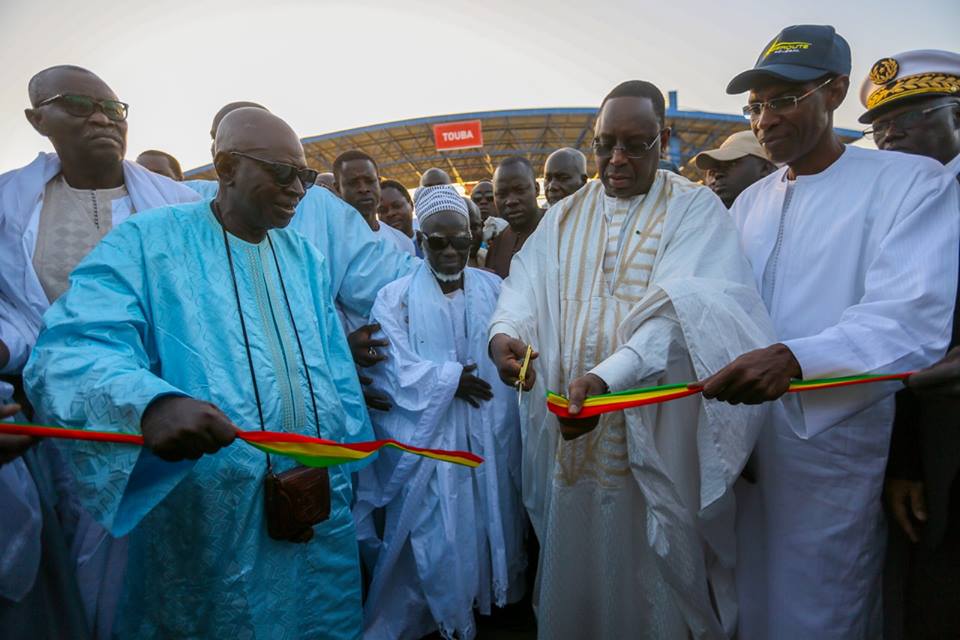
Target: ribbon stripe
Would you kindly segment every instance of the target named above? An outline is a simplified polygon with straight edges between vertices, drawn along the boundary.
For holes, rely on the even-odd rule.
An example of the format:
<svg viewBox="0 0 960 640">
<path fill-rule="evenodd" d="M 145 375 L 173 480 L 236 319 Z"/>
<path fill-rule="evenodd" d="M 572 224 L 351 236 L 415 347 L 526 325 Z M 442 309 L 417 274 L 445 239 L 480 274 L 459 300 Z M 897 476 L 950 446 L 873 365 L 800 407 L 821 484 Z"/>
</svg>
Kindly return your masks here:
<svg viewBox="0 0 960 640">
<path fill-rule="evenodd" d="M 418 448 L 389 439 L 345 444 L 324 439 L 289 433 L 253 431 L 240 431 L 237 435 L 239 439 L 264 452 L 290 457 L 307 466 L 316 467 L 329 467 L 364 459 L 384 448 L 392 448 L 423 457 L 474 468 L 483 462 L 482 458 L 470 452 Z M 72 429 L 22 423 L 0 423 L 0 433 L 4 434 L 79 440 L 144 446 L 143 437 L 135 434 Z"/>
<path fill-rule="evenodd" d="M 641 406 L 666 402 L 701 393 L 703 387 L 696 382 L 655 386 L 587 397 L 580 412 L 575 416 L 568 414 L 568 398 L 551 391 L 547 391 L 547 403 L 549 411 L 561 418 L 588 418 L 607 413 Z M 809 380 L 796 380 L 791 382 L 788 392 L 793 393 L 842 387 L 862 384 L 906 379 L 912 372 L 897 374 L 884 374 L 851 376 Z"/>
<path fill-rule="evenodd" d="M 426 458 L 475 468 L 484 461 L 471 452 L 418 448 L 390 439 L 345 444 L 294 433 L 253 431 L 239 431 L 237 437 L 249 445 L 267 453 L 291 457 L 307 467 L 329 467 L 365 459 L 384 448 L 392 448 Z M 592 396 L 586 399 L 579 414 L 572 416 L 568 413 L 568 398 L 551 391 L 547 391 L 547 405 L 549 411 L 561 418 L 588 418 L 607 413 L 647 405 L 667 402 L 701 393 L 703 388 L 699 383 L 693 382 L 648 387 Z M 0 423 L 0 433 L 5 434 L 58 438 L 143 446 L 143 437 L 135 434 L 72 429 L 21 423 Z M 828 389 L 862 384 L 907 379 L 912 372 L 897 374 L 863 375 L 821 379 L 793 381 L 787 391 L 792 393 Z"/>
</svg>

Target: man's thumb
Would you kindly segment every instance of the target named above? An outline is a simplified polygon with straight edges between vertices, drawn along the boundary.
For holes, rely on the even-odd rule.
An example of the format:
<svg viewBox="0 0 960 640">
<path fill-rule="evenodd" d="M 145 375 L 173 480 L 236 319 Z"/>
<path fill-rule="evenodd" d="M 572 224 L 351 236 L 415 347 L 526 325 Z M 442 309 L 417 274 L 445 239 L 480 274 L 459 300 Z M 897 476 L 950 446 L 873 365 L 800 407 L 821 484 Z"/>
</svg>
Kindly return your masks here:
<svg viewBox="0 0 960 640">
<path fill-rule="evenodd" d="M 927 517 L 924 494 L 922 485 L 921 485 L 910 492 L 912 510 L 916 518 L 921 521 L 926 521 Z"/>
<path fill-rule="evenodd" d="M 573 384 L 569 389 L 568 406 L 568 411 L 572 416 L 580 413 L 585 396 L 585 392 L 582 385 Z"/>
</svg>

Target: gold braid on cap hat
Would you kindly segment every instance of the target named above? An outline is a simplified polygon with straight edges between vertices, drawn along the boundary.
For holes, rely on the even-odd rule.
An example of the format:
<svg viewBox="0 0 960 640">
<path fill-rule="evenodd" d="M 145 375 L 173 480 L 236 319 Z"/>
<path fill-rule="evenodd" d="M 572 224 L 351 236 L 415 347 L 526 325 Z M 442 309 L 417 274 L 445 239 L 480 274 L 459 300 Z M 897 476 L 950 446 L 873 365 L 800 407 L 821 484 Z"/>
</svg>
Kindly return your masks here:
<svg viewBox="0 0 960 640">
<path fill-rule="evenodd" d="M 887 84 L 873 91 L 868 97 L 866 106 L 869 111 L 888 102 L 915 95 L 932 94 L 956 94 L 960 97 L 960 77 L 939 73 L 931 73 L 909 76 Z"/>
</svg>

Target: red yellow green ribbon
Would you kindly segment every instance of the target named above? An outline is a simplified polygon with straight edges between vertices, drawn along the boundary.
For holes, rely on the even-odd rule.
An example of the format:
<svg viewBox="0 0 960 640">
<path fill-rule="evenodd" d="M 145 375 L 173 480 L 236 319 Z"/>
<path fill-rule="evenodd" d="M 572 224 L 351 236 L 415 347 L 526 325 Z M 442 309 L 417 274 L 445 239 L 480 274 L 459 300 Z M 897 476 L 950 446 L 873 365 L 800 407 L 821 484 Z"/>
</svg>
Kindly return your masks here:
<svg viewBox="0 0 960 640">
<path fill-rule="evenodd" d="M 262 431 L 239 431 L 237 437 L 252 446 L 265 452 L 290 457 L 304 465 L 312 467 L 329 467 L 362 460 L 384 448 L 393 448 L 427 458 L 475 468 L 482 463 L 483 459 L 470 452 L 420 448 L 408 445 L 389 439 L 345 444 L 298 434 Z M 144 446 L 143 436 L 133 434 L 72 429 L 20 423 L 0 423 L 0 433 L 7 434 L 103 442 Z"/>
<path fill-rule="evenodd" d="M 548 410 L 561 418 L 587 418 L 615 411 L 652 404 L 661 403 L 701 393 L 703 387 L 696 382 L 647 387 L 587 397 L 580 412 L 572 417 L 568 412 L 568 401 L 566 397 L 551 391 L 547 391 L 547 400 Z M 799 392 L 842 387 L 877 382 L 906 379 L 911 373 L 864 375 L 808 380 L 796 380 L 791 383 L 788 392 Z"/>
</svg>

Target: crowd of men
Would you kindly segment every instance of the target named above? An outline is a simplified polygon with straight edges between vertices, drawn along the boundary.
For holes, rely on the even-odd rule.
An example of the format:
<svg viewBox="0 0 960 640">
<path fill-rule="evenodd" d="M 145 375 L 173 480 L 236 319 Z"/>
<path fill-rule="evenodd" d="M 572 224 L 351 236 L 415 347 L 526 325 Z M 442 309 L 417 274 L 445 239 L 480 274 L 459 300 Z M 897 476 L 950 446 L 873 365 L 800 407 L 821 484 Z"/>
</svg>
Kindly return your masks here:
<svg viewBox="0 0 960 640">
<path fill-rule="evenodd" d="M 748 128 L 692 158 L 702 184 L 660 167 L 671 137 L 661 90 L 640 79 L 618 84 L 600 103 L 592 145 L 593 164 L 576 148 L 557 149 L 540 169 L 521 154 L 507 157 L 465 197 L 439 167 L 425 171 L 415 192 L 381 174 L 376 158 L 357 148 L 339 155 L 328 174 L 309 168 L 297 132 L 261 104 L 232 102 L 216 113 L 210 132 L 216 181 L 185 180 L 176 158 L 156 149 L 126 161 L 127 105 L 92 71 L 69 65 L 44 69 L 29 81 L 27 120 L 56 150 L 0 177 L 0 401 L 0 419 L 142 435 L 144 448 L 0 434 L 0 629 L 7 638 L 474 638 L 480 625 L 523 627 L 542 638 L 960 638 L 960 329 L 956 320 L 960 242 L 960 54 L 930 49 L 894 54 L 866 69 L 859 95 L 876 150 L 842 144 L 832 120 L 850 88 L 851 48 L 832 26 L 786 27 L 725 90 L 746 95 Z M 362 464 L 315 468 L 234 443 L 238 430 L 282 431 L 350 443 L 390 437 L 416 447 L 474 452 L 485 460 L 476 470 L 393 451 Z M 703 395 L 581 418 L 590 396 L 692 380 Z M 911 372 L 905 381 L 787 394 L 791 381 Z M 546 409 L 547 391 L 564 392 L 570 416 L 560 418 Z"/>
</svg>

